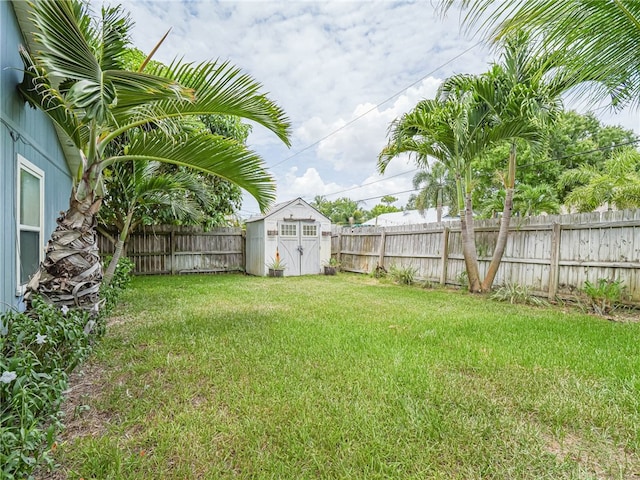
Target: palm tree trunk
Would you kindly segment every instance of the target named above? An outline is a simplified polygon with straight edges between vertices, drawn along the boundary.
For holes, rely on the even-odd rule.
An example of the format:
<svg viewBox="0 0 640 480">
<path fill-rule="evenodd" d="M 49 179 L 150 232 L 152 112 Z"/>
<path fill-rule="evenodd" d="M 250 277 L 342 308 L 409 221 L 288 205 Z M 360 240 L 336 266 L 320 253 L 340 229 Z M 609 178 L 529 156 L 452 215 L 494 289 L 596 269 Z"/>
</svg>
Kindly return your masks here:
<svg viewBox="0 0 640 480">
<path fill-rule="evenodd" d="M 462 244 L 462 249 L 469 285 L 469 292 L 479 292 L 481 287 L 480 282 L 476 247 L 475 242 L 475 232 L 473 222 L 472 200 L 470 188 L 469 178 L 466 179 L 464 188 L 461 176 L 457 173 L 456 178 L 456 186 L 460 216 Z"/>
<path fill-rule="evenodd" d="M 467 193 L 465 200 L 465 208 L 461 220 L 462 247 L 464 260 L 469 283 L 469 292 L 476 293 L 481 291 L 481 287 L 478 264 L 478 260 L 475 239 L 475 233 L 472 208 L 471 194 Z"/>
<path fill-rule="evenodd" d="M 124 248 L 124 244 L 128 237 L 131 223 L 134 212 L 134 208 L 131 208 L 126 217 L 123 228 L 118 238 L 112 258 L 106 270 L 102 281 L 105 286 L 108 286 L 111 282 L 114 276 L 117 265 L 122 255 Z"/>
<path fill-rule="evenodd" d="M 58 226 L 51 236 L 46 248 L 45 258 L 38 271 L 28 284 L 25 299 L 29 305 L 32 294 L 42 295 L 47 301 L 60 306 L 66 305 L 97 312 L 99 307 L 99 290 L 102 278 L 102 269 L 98 249 L 96 229 L 96 216 L 102 201 L 91 191 L 80 200 L 76 198 L 77 190 L 74 186 L 71 196 L 69 210 L 57 219 Z"/>
<path fill-rule="evenodd" d="M 515 185 L 516 155 L 516 144 L 512 142 L 510 152 L 507 179 L 505 183 L 506 192 L 505 193 L 505 201 L 498 236 L 492 258 L 485 277 L 482 283 L 482 291 L 490 291 L 494 281 L 503 256 L 507 241 L 513 207 L 513 200 Z"/>
</svg>

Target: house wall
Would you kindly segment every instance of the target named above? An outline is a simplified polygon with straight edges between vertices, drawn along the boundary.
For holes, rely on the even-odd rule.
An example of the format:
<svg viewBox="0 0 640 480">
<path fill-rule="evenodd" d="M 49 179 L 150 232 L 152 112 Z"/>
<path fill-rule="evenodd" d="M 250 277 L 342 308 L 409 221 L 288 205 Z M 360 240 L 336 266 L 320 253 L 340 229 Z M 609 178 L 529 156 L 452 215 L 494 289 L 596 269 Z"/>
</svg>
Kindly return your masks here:
<svg viewBox="0 0 640 480">
<path fill-rule="evenodd" d="M 6 1 L 0 1 L 0 223 L 3 227 L 0 233 L 0 312 L 20 305 L 20 298 L 16 296 L 17 282 L 17 203 L 18 155 L 20 155 L 44 172 L 44 231 L 42 237 L 45 244 L 55 226 L 60 211 L 68 209 L 68 200 L 72 185 L 71 178 L 53 124 L 39 111 L 31 108 L 20 99 L 16 87 L 22 80 L 22 63 L 18 53 L 18 44 L 23 43 L 22 36 L 11 3 Z"/>
</svg>

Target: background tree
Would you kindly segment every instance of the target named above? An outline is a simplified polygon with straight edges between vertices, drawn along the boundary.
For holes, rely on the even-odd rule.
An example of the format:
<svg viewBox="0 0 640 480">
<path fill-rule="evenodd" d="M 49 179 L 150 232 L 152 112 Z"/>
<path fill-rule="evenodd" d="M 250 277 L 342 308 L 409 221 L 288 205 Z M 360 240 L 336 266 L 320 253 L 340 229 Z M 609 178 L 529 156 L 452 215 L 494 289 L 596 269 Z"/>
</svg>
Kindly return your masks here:
<svg viewBox="0 0 640 480">
<path fill-rule="evenodd" d="M 546 129 L 544 150 L 537 152 L 532 151 L 526 142 L 519 142 L 517 148 L 519 160 L 516 175 L 516 185 L 545 185 L 554 190 L 559 202 L 563 203 L 564 198 L 569 188 L 559 186 L 559 178 L 563 171 L 583 165 L 593 165 L 600 168 L 613 152 L 637 141 L 637 135 L 632 131 L 619 126 L 604 126 L 592 113 L 580 114 L 574 111 L 561 111 L 552 126 Z M 484 206 L 493 203 L 496 216 L 501 210 L 493 201 L 498 193 L 503 190 L 504 181 L 501 177 L 510 149 L 509 144 L 501 144 L 490 149 L 472 162 L 473 174 L 476 184 L 473 196 L 474 204 Z"/>
<path fill-rule="evenodd" d="M 154 160 L 192 167 L 231 180 L 254 196 L 263 210 L 275 198 L 275 186 L 260 157 L 235 140 L 184 128 L 186 117 L 215 114 L 234 115 L 251 120 L 269 129 L 288 145 L 290 125 L 282 110 L 262 93 L 260 84 L 228 63 L 206 62 L 195 65 L 177 61 L 169 66 L 148 66 L 145 73 L 127 71 L 123 67 L 123 56 L 129 43 L 130 19 L 119 7 L 103 8 L 99 17 L 91 17 L 87 4 L 76 0 L 36 0 L 32 5 L 34 36 L 40 47 L 37 52 L 20 51 L 25 70 L 24 81 L 18 88 L 27 101 L 44 112 L 68 138 L 82 161 L 76 174 L 68 211 L 61 217 L 48 245 L 44 262 L 28 285 L 28 295 L 39 292 L 54 303 L 77 306 L 97 311 L 102 274 L 96 241 L 96 215 L 101 205 L 100 188 L 103 170 L 118 162 Z M 109 155 L 111 143 L 125 140 L 121 155 Z"/>
<path fill-rule="evenodd" d="M 209 190 L 194 171 L 186 170 L 178 172 L 162 172 L 162 165 L 158 162 L 139 162 L 115 163 L 105 174 L 106 194 L 100 211 L 98 215 L 100 224 L 114 226 L 117 232 L 116 238 L 111 238 L 115 245 L 115 250 L 111 260 L 104 273 L 103 284 L 110 284 L 130 233 L 149 219 L 157 219 L 161 210 L 171 212 L 173 218 L 190 222 L 200 222 L 203 215 L 200 207 L 212 201 Z M 110 237 L 109 232 L 104 232 Z"/>
<path fill-rule="evenodd" d="M 342 197 L 334 201 L 327 200 L 325 196 L 316 196 L 310 204 L 337 225 L 350 225 L 359 224 L 366 220 L 368 213 L 366 210 L 362 209 L 359 202 L 346 197 Z"/>
<path fill-rule="evenodd" d="M 457 215 L 458 207 L 456 200 L 456 193 L 455 180 L 443 163 L 436 161 L 430 165 L 429 170 L 422 170 L 416 173 L 413 179 L 413 187 L 420 190 L 415 199 L 415 208 L 422 213 L 429 208 L 436 208 L 437 218 L 437 222 L 442 222 L 443 207 L 447 206 L 450 215 Z"/>
<path fill-rule="evenodd" d="M 362 221 L 365 221 L 369 219 L 374 218 L 380 215 L 388 213 L 393 213 L 402 211 L 401 209 L 392 205 L 381 203 L 374 206 L 369 212 L 363 211 L 364 215 Z"/>
<path fill-rule="evenodd" d="M 632 208 L 640 208 L 640 154 L 637 150 L 630 148 L 618 151 L 604 163 L 601 168 L 590 165 L 584 165 L 579 168 L 565 171 L 560 178 L 560 184 L 564 187 L 572 188 L 565 198 L 565 203 L 581 212 L 590 212 L 602 205 L 606 205 L 610 211 L 614 206 L 619 209 Z"/>
</svg>

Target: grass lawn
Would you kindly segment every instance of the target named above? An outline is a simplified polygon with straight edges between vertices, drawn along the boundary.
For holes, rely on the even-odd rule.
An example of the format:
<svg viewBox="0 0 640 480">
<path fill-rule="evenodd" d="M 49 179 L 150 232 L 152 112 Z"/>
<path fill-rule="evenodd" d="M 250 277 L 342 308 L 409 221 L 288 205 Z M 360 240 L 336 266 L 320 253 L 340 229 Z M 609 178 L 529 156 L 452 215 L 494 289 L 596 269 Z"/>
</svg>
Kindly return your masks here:
<svg viewBox="0 0 640 480">
<path fill-rule="evenodd" d="M 384 284 L 368 277 L 343 274 L 335 277 L 257 278 L 234 275 L 136 278 L 106 336 L 71 395 L 75 401 L 68 414 L 69 431 L 55 454 L 62 467 L 54 478 L 86 479 L 485 479 L 545 479 L 640 478 L 640 323 L 617 323 L 580 314 L 497 303 L 482 297 L 446 290 L 428 290 Z"/>
</svg>

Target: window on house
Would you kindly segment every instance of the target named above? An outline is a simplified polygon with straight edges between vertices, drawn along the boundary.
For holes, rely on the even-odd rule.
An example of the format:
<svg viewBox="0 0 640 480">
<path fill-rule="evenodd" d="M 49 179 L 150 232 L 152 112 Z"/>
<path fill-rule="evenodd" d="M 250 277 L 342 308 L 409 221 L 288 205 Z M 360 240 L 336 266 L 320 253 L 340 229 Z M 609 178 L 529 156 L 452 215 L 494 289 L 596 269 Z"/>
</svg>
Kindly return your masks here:
<svg viewBox="0 0 640 480">
<path fill-rule="evenodd" d="M 317 226 L 315 225 L 303 225 L 302 228 L 302 232 L 303 236 L 309 237 L 313 237 L 317 236 Z"/>
<path fill-rule="evenodd" d="M 43 255 L 43 222 L 44 172 L 19 155 L 18 160 L 19 165 L 18 172 L 17 192 L 18 224 L 18 279 L 19 283 L 18 294 L 22 293 L 31 276 L 37 271 Z"/>
<path fill-rule="evenodd" d="M 284 223 L 286 224 L 281 224 L 280 233 L 281 236 L 297 236 L 297 224 L 293 223 Z"/>
</svg>

